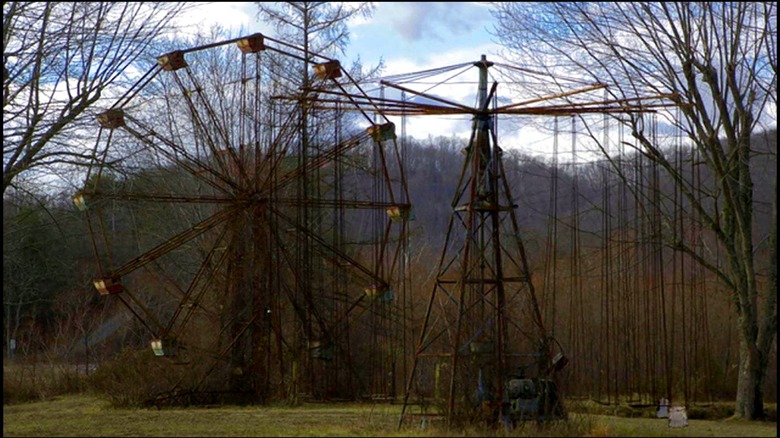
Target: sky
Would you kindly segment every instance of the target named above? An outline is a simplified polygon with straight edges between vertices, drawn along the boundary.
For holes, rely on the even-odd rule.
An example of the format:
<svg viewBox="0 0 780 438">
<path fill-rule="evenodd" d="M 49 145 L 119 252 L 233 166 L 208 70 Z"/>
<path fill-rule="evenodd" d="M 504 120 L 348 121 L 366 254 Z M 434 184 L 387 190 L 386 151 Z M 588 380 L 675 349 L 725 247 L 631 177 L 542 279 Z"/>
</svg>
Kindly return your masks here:
<svg viewBox="0 0 780 438">
<path fill-rule="evenodd" d="M 384 60 L 383 76 L 423 71 L 434 68 L 479 61 L 482 55 L 486 55 L 488 60 L 503 62 L 500 55 L 502 48 L 492 33 L 494 21 L 488 4 L 481 2 L 375 2 L 376 9 L 370 18 L 359 17 L 349 22 L 350 41 L 345 57 L 339 59 L 342 65 L 350 65 L 358 58 L 366 70 Z M 216 23 L 231 31 L 231 35 L 249 35 L 258 31 L 270 37 L 276 37 L 276 32 L 270 25 L 257 20 L 257 5 L 252 2 L 232 2 L 210 3 L 203 2 L 180 19 L 191 29 L 204 29 Z M 555 139 L 550 130 L 538 130 L 539 120 L 519 120 L 499 121 L 499 145 L 505 149 L 518 149 L 527 154 L 546 159 L 550 159 Z M 422 140 L 441 136 L 448 137 L 455 136 L 468 139 L 471 133 L 471 120 L 464 116 L 416 116 L 403 119 L 404 134 Z M 475 106 L 478 70 L 472 67 L 467 73 L 471 83 L 458 89 L 454 86 L 436 88 L 436 94 L 469 106 Z M 402 121 L 391 117 L 397 128 Z M 563 138 L 562 143 L 570 141 Z"/>
<path fill-rule="evenodd" d="M 486 55 L 488 60 L 500 61 L 500 45 L 493 34 L 493 22 L 489 5 L 481 2 L 375 2 L 376 9 L 370 18 L 359 17 L 349 22 L 350 41 L 344 57 L 339 59 L 343 66 L 359 59 L 366 70 L 384 61 L 383 76 L 421 71 L 446 66 L 479 61 L 482 55 Z M 221 3 L 203 3 L 183 18 L 192 29 L 205 27 L 215 22 L 240 35 L 260 32 L 272 38 L 277 33 L 271 26 L 258 20 L 256 3 L 251 2 L 225 2 Z M 421 140 L 439 136 L 468 138 L 471 131 L 471 124 L 467 117 L 408 117 L 405 122 L 406 134 Z M 551 140 L 547 134 L 526 130 L 521 134 L 519 128 L 507 133 L 508 137 L 501 141 L 502 147 L 519 148 L 533 155 L 544 155 L 549 153 Z M 478 72 L 475 68 L 467 72 L 474 83 L 470 101 L 453 88 L 438 93 L 451 94 L 446 97 L 473 107 Z M 390 118 L 398 127 L 399 119 Z"/>
<path fill-rule="evenodd" d="M 487 4 L 476 2 L 375 2 L 376 8 L 371 18 L 358 17 L 349 22 L 350 42 L 346 56 L 346 62 L 359 58 L 367 66 L 377 64 L 380 59 L 384 59 L 388 74 L 417 71 L 434 66 L 477 60 L 481 54 L 495 53 L 499 46 L 488 32 L 492 27 L 492 19 Z M 247 35 L 258 31 L 273 37 L 275 32 L 270 26 L 257 20 L 257 8 L 255 2 L 221 2 L 217 3 L 204 3 L 189 13 L 185 20 L 191 24 L 203 26 L 215 22 L 234 31 L 244 31 Z"/>
</svg>

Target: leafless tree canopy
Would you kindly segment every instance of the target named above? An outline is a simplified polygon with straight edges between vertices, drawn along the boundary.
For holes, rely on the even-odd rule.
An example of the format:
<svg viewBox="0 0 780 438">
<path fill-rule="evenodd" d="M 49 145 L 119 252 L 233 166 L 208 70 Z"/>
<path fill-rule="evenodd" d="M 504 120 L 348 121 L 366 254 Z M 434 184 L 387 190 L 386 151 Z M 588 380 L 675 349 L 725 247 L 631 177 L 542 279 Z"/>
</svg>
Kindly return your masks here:
<svg viewBox="0 0 780 438">
<path fill-rule="evenodd" d="M 156 40 L 170 30 L 171 21 L 184 10 L 183 3 L 165 2 L 154 3 L 126 2 L 3 2 L 3 194 L 9 187 L 22 188 L 45 184 L 52 175 L 58 174 L 65 179 L 65 170 L 85 163 L 90 157 L 90 137 L 93 126 L 89 118 L 98 112 L 94 108 L 104 90 L 111 85 L 118 86 L 137 71 L 131 67 L 139 60 L 149 61 L 144 56 Z"/>
<path fill-rule="evenodd" d="M 318 53 L 343 52 L 349 42 L 349 34 L 346 21 L 353 17 L 361 16 L 365 17 L 373 14 L 374 6 L 369 2 L 354 3 L 350 2 L 257 2 L 259 16 L 270 23 L 274 23 L 281 36 L 290 38 L 292 42 Z"/>
<path fill-rule="evenodd" d="M 553 75 L 574 72 L 594 81 L 608 84 L 613 98 L 629 98 L 650 93 L 667 95 L 677 109 L 658 114 L 664 123 L 684 133 L 700 155 L 702 162 L 718 181 L 716 190 L 706 194 L 696 193 L 670 161 L 639 117 L 632 117 L 629 124 L 637 149 L 660 166 L 674 181 L 706 228 L 713 232 L 727 257 L 726 263 L 715 264 L 678 242 L 664 243 L 694 257 L 721 280 L 734 295 L 741 339 L 740 376 L 737 393 L 737 415 L 755 419 L 763 415 L 762 386 L 775 335 L 777 317 L 776 284 L 760 285 L 755 250 L 762 239 L 754 235 L 755 207 L 751 163 L 762 158 L 750 142 L 753 135 L 776 129 L 777 7 L 775 2 L 555 2 L 551 3 L 495 3 L 496 34 L 523 64 L 536 69 L 545 68 Z M 768 241 L 776 234 L 776 218 Z"/>
</svg>

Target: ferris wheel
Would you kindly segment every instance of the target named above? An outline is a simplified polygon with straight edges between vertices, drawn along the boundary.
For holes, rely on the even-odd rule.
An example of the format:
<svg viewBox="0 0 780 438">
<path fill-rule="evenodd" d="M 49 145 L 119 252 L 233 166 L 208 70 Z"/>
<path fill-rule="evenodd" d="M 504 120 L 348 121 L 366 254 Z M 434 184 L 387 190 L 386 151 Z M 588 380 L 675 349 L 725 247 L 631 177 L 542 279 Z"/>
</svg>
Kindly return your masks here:
<svg viewBox="0 0 780 438">
<path fill-rule="evenodd" d="M 117 301 L 133 314 L 155 356 L 202 369 L 197 380 L 175 383 L 191 392 L 224 388 L 254 400 L 303 394 L 319 398 L 389 392 L 388 371 L 404 353 L 399 338 L 390 336 L 401 323 L 398 311 L 405 305 L 407 233 L 413 215 L 396 128 L 339 62 L 258 33 L 248 36 L 166 53 L 109 108 L 99 115 L 94 160 L 83 187 L 72 200 L 86 214 L 97 265 L 94 287 L 100 295 Z"/>
</svg>

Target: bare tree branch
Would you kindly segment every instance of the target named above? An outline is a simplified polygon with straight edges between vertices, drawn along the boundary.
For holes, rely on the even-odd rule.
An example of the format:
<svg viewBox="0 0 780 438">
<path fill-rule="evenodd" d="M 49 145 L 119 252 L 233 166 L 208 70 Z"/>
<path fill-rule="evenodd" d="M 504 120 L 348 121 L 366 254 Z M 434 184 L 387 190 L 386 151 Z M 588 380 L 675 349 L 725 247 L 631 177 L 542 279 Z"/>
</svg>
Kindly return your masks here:
<svg viewBox="0 0 780 438">
<path fill-rule="evenodd" d="M 19 176 L 35 168 L 48 166 L 51 157 L 60 154 L 71 157 L 87 157 L 88 145 L 76 140 L 78 132 L 92 128 L 94 123 L 89 118 L 97 113 L 95 106 L 106 87 L 117 84 L 133 71 L 128 68 L 146 57 L 153 43 L 169 31 L 173 19 L 185 10 L 184 3 L 82 2 L 6 2 L 3 6 L 4 19 L 3 34 L 4 53 L 3 88 L 3 194 L 16 183 Z M 71 163 L 86 166 L 88 159 Z"/>
</svg>

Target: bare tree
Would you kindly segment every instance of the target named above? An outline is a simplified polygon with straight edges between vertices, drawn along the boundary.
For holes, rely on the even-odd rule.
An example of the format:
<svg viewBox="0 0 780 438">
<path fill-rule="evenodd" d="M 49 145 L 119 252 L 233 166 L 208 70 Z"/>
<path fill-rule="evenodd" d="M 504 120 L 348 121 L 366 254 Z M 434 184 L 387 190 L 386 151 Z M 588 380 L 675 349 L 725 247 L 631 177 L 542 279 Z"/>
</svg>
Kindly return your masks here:
<svg viewBox="0 0 780 438">
<path fill-rule="evenodd" d="M 750 139 L 762 131 L 776 128 L 776 79 L 777 7 L 775 2 L 608 2 L 496 3 L 493 10 L 497 23 L 495 30 L 499 39 L 528 65 L 577 72 L 596 82 L 607 82 L 613 98 L 627 98 L 647 93 L 670 95 L 679 109 L 679 118 L 667 113 L 668 123 L 685 132 L 717 182 L 716 190 L 702 197 L 666 157 L 638 116 L 631 117 L 628 123 L 644 155 L 658 164 L 670 175 L 726 254 L 726 262 L 720 265 L 713 263 L 679 241 L 665 243 L 695 258 L 717 276 L 734 296 L 740 344 L 740 361 L 735 415 L 748 419 L 763 418 L 763 386 L 776 334 L 777 314 L 776 282 L 760 282 L 755 255 L 760 239 L 754 236 L 755 205 L 751 166 L 757 159 Z M 776 239 L 777 217 L 773 215 L 769 241 Z M 772 260 L 776 260 L 776 244 L 770 248 Z"/>
<path fill-rule="evenodd" d="M 21 185 L 22 178 L 41 184 L 39 177 L 86 163 L 90 158 L 88 139 L 92 131 L 80 123 L 93 113 L 92 109 L 107 87 L 118 84 L 133 70 L 128 68 L 144 56 L 156 40 L 170 30 L 173 19 L 186 9 L 182 2 L 3 2 L 3 195 L 8 188 Z M 90 120 L 88 126 L 93 129 L 94 121 Z"/>
<path fill-rule="evenodd" d="M 337 56 L 344 53 L 350 39 L 347 21 L 357 17 L 371 17 L 375 8 L 372 2 L 257 2 L 259 18 L 273 25 L 278 33 L 276 37 L 302 48 L 304 52 L 302 59 L 275 58 L 275 62 L 279 63 L 276 69 L 286 77 L 287 81 L 275 81 L 275 87 L 280 87 L 288 94 L 295 94 L 303 90 L 307 93 L 311 85 L 311 65 L 323 61 L 322 56 Z M 349 69 L 351 75 L 361 78 L 374 75 L 383 68 L 382 61 L 367 72 L 362 71 L 363 66 L 358 58 Z M 308 133 L 304 133 L 304 143 L 308 143 Z M 304 113 L 303 118 L 308 119 Z"/>
<path fill-rule="evenodd" d="M 302 59 L 276 59 L 280 63 L 279 69 L 286 77 L 288 81 L 276 81 L 275 86 L 280 86 L 290 94 L 309 93 L 312 81 L 310 71 L 312 64 L 323 62 L 322 56 L 335 56 L 344 52 L 349 43 L 348 20 L 358 17 L 370 17 L 374 10 L 374 5 L 370 2 L 257 2 L 259 18 L 274 25 L 278 33 L 276 37 L 302 48 L 304 52 Z M 310 146 L 309 132 L 311 128 L 308 113 L 304 108 L 301 115 L 302 126 L 310 126 L 302 132 L 302 149 L 303 161 L 307 160 Z M 361 78 L 374 75 L 383 67 L 381 63 L 364 74 L 360 61 L 356 60 L 349 70 L 351 75 Z"/>
<path fill-rule="evenodd" d="M 304 48 L 308 52 L 333 55 L 344 52 L 349 43 L 349 33 L 347 25 L 348 20 L 355 17 L 369 17 L 373 12 L 375 6 L 370 2 L 257 2 L 259 18 L 275 25 L 280 37 L 288 38 L 290 42 Z M 311 62 L 311 58 L 307 54 L 305 61 L 307 65 Z M 304 78 L 308 78 L 308 69 L 303 69 Z"/>
</svg>

